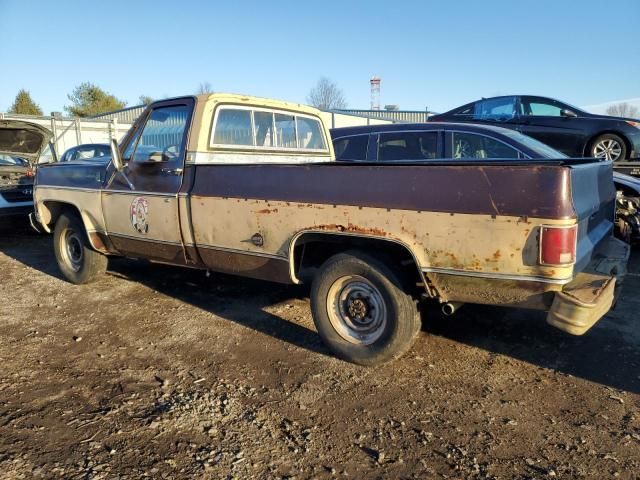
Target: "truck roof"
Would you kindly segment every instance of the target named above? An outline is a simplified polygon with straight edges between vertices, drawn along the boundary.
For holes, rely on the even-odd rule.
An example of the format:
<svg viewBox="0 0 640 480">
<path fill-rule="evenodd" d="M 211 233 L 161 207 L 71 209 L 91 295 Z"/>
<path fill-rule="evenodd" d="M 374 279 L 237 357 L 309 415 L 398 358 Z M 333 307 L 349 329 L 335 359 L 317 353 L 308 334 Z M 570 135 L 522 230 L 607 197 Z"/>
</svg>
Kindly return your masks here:
<svg viewBox="0 0 640 480">
<path fill-rule="evenodd" d="M 201 94 L 196 96 L 198 103 L 229 103 L 242 105 L 263 106 L 269 108 L 288 110 L 295 111 L 312 115 L 320 116 L 320 110 L 305 104 L 274 99 L 247 95 L 230 93 L 213 93 L 211 94 Z"/>
</svg>

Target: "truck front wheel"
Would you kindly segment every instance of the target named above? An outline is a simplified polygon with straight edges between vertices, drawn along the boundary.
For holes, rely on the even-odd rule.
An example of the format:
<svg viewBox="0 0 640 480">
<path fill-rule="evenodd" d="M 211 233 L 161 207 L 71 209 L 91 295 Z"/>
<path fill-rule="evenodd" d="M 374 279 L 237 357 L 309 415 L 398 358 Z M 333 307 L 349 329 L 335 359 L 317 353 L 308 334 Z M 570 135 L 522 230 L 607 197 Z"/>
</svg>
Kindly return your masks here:
<svg viewBox="0 0 640 480">
<path fill-rule="evenodd" d="M 314 322 L 320 336 L 336 355 L 348 361 L 362 365 L 377 365 L 399 357 L 411 347 L 421 326 L 421 319 L 415 300 L 401 289 L 401 283 L 395 273 L 383 263 L 359 252 L 348 252 L 335 255 L 326 261 L 315 276 L 311 293 L 311 305 Z"/>
<path fill-rule="evenodd" d="M 56 223 L 54 233 L 54 249 L 56 258 L 60 271 L 67 280 L 75 284 L 82 284 L 91 282 L 99 275 L 106 271 L 107 263 L 107 257 L 92 249 L 89 243 L 83 223 L 77 215 L 65 212 L 61 215 Z"/>
</svg>

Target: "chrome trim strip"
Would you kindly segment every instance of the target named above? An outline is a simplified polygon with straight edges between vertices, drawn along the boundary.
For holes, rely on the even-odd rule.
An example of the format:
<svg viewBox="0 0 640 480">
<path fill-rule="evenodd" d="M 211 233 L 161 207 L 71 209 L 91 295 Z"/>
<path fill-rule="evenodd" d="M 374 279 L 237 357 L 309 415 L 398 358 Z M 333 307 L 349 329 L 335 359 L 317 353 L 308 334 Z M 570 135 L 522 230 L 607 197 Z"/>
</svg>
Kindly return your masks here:
<svg viewBox="0 0 640 480">
<path fill-rule="evenodd" d="M 282 260 L 288 262 L 288 258 L 284 256 L 280 255 L 270 254 L 262 252 L 258 252 L 218 246 L 213 245 L 209 245 L 195 244 L 196 248 L 201 248 L 211 250 L 225 251 L 231 253 L 243 254 L 247 255 L 264 257 L 274 259 Z"/>
<path fill-rule="evenodd" d="M 176 193 L 163 193 L 144 191 L 118 190 L 114 190 L 98 188 L 71 187 L 69 186 L 53 186 L 38 184 L 37 190 L 61 190 L 80 191 L 93 193 L 122 194 L 139 196 L 141 195 L 145 196 L 168 197 L 176 198 Z M 35 193 L 36 188 L 34 188 Z"/>
<path fill-rule="evenodd" d="M 115 237 L 120 238 L 140 241 L 145 242 L 159 243 L 169 245 L 182 247 L 182 243 L 178 242 L 174 242 L 156 239 L 154 238 L 139 237 L 118 233 L 111 233 L 106 235 L 109 237 Z"/>
<path fill-rule="evenodd" d="M 263 152 L 250 153 L 234 152 L 189 152 L 186 163 L 190 165 L 247 164 L 253 165 L 276 164 L 296 164 L 319 163 L 331 163 L 336 162 L 328 155 L 310 155 L 300 154 L 296 155 L 278 154 L 271 154 Z"/>
<path fill-rule="evenodd" d="M 93 193 L 102 191 L 100 188 L 90 188 L 80 187 L 62 186 L 48 185 L 38 183 L 34 188 L 34 195 L 36 190 L 40 190 L 44 189 L 51 190 L 65 190 L 78 191 L 91 192 Z"/>
<path fill-rule="evenodd" d="M 502 280 L 527 281 L 563 285 L 572 281 L 574 277 L 570 277 L 562 279 L 554 279 L 536 276 L 505 274 L 496 273 L 476 272 L 445 268 L 423 267 L 422 270 L 425 273 L 436 273 L 440 274 L 464 276 Z"/>
<path fill-rule="evenodd" d="M 176 198 L 178 193 L 164 193 L 144 191 L 119 190 L 102 189 L 101 192 L 105 194 L 122 194 L 132 196 L 146 196 L 165 197 Z"/>
</svg>

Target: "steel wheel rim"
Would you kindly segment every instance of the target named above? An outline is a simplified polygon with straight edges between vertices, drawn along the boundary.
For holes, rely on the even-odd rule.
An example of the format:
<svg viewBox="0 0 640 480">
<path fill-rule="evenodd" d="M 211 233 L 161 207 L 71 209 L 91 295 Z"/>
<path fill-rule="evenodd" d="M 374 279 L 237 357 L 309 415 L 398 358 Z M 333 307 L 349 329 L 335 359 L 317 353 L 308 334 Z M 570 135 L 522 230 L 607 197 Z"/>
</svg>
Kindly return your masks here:
<svg viewBox="0 0 640 480">
<path fill-rule="evenodd" d="M 339 277 L 329 289 L 327 297 L 327 311 L 330 322 L 334 329 L 344 340 L 357 345 L 370 345 L 380 338 L 387 325 L 387 309 L 381 292 L 366 278 L 354 275 Z"/>
<path fill-rule="evenodd" d="M 84 253 L 83 252 L 83 244 L 79 235 L 74 230 L 66 229 L 63 235 L 63 241 L 61 247 L 61 253 L 63 258 L 67 264 L 74 272 L 78 272 L 81 267 Z"/>
<path fill-rule="evenodd" d="M 605 160 L 614 161 L 618 160 L 622 153 L 622 148 L 621 144 L 617 141 L 613 139 L 606 139 L 599 142 L 594 146 L 593 153 L 594 157 Z"/>
</svg>

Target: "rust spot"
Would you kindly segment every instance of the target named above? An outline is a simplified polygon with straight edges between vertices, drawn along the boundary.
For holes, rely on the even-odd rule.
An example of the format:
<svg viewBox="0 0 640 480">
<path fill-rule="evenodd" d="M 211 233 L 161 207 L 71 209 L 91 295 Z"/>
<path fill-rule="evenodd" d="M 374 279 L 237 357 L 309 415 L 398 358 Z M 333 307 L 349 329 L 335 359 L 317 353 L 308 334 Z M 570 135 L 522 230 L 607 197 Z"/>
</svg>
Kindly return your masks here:
<svg viewBox="0 0 640 480">
<path fill-rule="evenodd" d="M 333 231 L 346 232 L 366 234 L 370 235 L 387 236 L 387 232 L 378 228 L 372 228 L 360 227 L 356 225 L 350 223 L 346 225 L 335 224 L 317 225 L 310 228 L 313 229 L 327 231 Z"/>
<path fill-rule="evenodd" d="M 501 253 L 500 250 L 496 250 L 493 255 L 493 259 L 494 261 L 498 261 L 501 257 Z"/>
<path fill-rule="evenodd" d="M 262 209 L 255 212 L 258 214 L 264 214 L 277 213 L 278 211 L 278 209 L 277 208 L 271 209 L 265 208 L 267 209 Z"/>
</svg>

